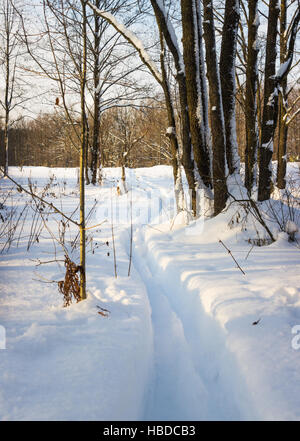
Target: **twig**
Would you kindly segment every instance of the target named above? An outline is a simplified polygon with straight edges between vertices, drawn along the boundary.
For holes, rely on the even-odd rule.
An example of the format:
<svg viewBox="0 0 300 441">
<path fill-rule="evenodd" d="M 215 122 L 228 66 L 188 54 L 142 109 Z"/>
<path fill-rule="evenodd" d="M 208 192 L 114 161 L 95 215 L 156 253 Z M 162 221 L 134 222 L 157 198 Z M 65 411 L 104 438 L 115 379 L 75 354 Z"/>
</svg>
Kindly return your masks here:
<svg viewBox="0 0 300 441">
<path fill-rule="evenodd" d="M 237 266 L 244 275 L 245 275 L 245 273 L 240 266 L 234 257 L 231 251 L 232 250 L 229 250 L 227 246 L 221 241 L 223 240 L 219 240 L 219 244 L 220 242 L 228 252 L 236 264 Z"/>
<path fill-rule="evenodd" d="M 61 259 L 56 259 L 48 261 L 42 261 L 39 259 L 30 259 L 31 261 L 36 262 L 37 260 L 36 266 L 40 266 L 40 265 L 53 263 L 60 262 L 65 262 L 65 260 Z"/>
<path fill-rule="evenodd" d="M 98 311 L 98 314 L 103 316 L 104 317 L 108 317 L 110 313 L 110 311 L 106 309 L 101 307 L 98 305 L 95 306 L 101 311 Z"/>
<path fill-rule="evenodd" d="M 150 228 L 161 233 L 165 233 L 163 231 L 148 224 L 146 224 L 146 227 Z"/>
<path fill-rule="evenodd" d="M 255 245 L 254 243 L 248 252 L 245 258 L 246 261 L 248 257 L 253 249 Z"/>
<path fill-rule="evenodd" d="M 104 220 L 104 221 L 98 224 L 88 227 L 85 228 L 85 230 L 87 230 L 95 228 L 99 226 L 100 226 L 106 222 L 107 222 L 107 219 Z"/>
<path fill-rule="evenodd" d="M 29 195 L 34 199 L 37 199 L 43 203 L 49 206 L 55 212 L 60 214 L 69 221 L 79 227 L 79 223 L 75 221 L 66 215 L 64 213 L 51 203 L 50 203 L 36 194 L 31 190 L 32 191 L 29 191 L 12 178 L 7 174 L 6 174 L 2 168 L 0 168 L 0 172 L 1 170 L 3 172 L 5 177 L 6 177 L 17 186 L 18 191 L 23 191 Z"/>
<path fill-rule="evenodd" d="M 31 280 L 37 281 L 43 283 L 49 283 L 49 284 L 53 283 L 57 284 L 59 282 L 54 280 L 49 280 L 45 278 L 39 274 L 37 274 L 39 278 L 40 279 L 36 279 L 34 278 Z"/>
<path fill-rule="evenodd" d="M 258 221 L 265 229 L 269 235 L 272 242 L 275 242 L 275 239 L 272 233 L 268 227 L 261 214 L 258 207 L 254 200 L 250 198 L 248 199 L 238 199 L 233 195 L 229 192 L 228 191 L 229 196 L 235 201 L 233 202 L 244 203 L 248 203 L 253 210 L 252 213 L 254 216 Z"/>
</svg>

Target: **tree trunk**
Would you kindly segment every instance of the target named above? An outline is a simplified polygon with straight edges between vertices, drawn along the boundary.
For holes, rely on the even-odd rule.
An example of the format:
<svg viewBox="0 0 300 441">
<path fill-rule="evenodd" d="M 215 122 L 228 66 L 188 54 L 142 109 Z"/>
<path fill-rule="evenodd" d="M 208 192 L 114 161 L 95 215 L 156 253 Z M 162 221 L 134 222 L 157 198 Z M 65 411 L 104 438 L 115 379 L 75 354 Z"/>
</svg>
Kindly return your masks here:
<svg viewBox="0 0 300 441">
<path fill-rule="evenodd" d="M 279 124 L 279 136 L 278 159 L 277 182 L 279 188 L 285 188 L 286 165 L 287 159 L 287 139 L 288 123 L 286 119 L 287 115 L 286 113 L 287 97 L 287 76 L 291 68 L 293 59 L 294 49 L 300 18 L 300 8 L 299 6 L 293 18 L 292 24 L 290 25 L 289 40 L 287 45 L 287 29 L 286 21 L 287 7 L 286 2 L 282 0 L 281 5 L 281 11 L 280 30 L 282 34 L 280 34 L 280 57 L 281 65 L 276 80 L 281 87 Z"/>
<path fill-rule="evenodd" d="M 282 83 L 281 88 L 281 92 L 279 100 L 278 130 L 278 143 L 277 166 L 277 187 L 283 190 L 286 186 L 286 182 L 285 178 L 286 174 L 287 152 L 287 140 L 288 128 L 285 117 L 286 111 L 287 96 L 286 92 L 287 88 L 287 79 L 286 76 Z M 286 34 L 287 28 L 287 0 L 281 0 L 280 19 L 280 64 L 284 63 L 287 51 L 287 38 Z"/>
<path fill-rule="evenodd" d="M 176 70 L 176 77 L 178 85 L 180 106 L 181 126 L 182 148 L 182 161 L 186 176 L 191 195 L 191 208 L 195 217 L 197 214 L 197 199 L 196 190 L 197 180 L 195 174 L 195 166 L 192 154 L 192 146 L 190 134 L 190 123 L 189 119 L 187 98 L 186 83 L 183 61 L 181 58 L 177 44 L 174 40 L 174 37 L 168 26 L 167 18 L 156 0 L 151 0 L 151 2 L 156 18 L 159 29 L 163 34 L 168 47 L 173 56 Z"/>
<path fill-rule="evenodd" d="M 94 54 L 94 70 L 93 74 L 94 80 L 94 103 L 93 126 L 92 146 L 91 153 L 91 169 L 92 177 L 91 182 L 95 185 L 97 181 L 97 171 L 99 167 L 99 171 L 98 182 L 101 182 L 101 163 L 100 140 L 100 93 L 99 89 L 100 79 L 99 67 L 100 53 L 100 22 L 101 18 L 93 10 L 94 18 L 94 46 L 93 50 Z M 100 6 L 100 0 L 95 0 L 95 5 L 98 9 Z"/>
<path fill-rule="evenodd" d="M 238 28 L 240 16 L 240 0 L 226 0 L 225 7 L 225 14 L 223 27 L 220 60 L 220 72 L 222 91 L 222 100 L 224 117 L 226 140 L 226 155 L 228 168 L 230 174 L 239 173 L 240 163 L 239 159 L 236 134 L 235 99 L 236 88 L 235 79 L 235 67 L 237 44 Z"/>
<path fill-rule="evenodd" d="M 4 137 L 4 175 L 7 175 L 8 173 L 8 168 L 9 162 L 8 157 L 9 137 L 8 139 L 9 133 L 9 112 L 6 112 L 5 118 Z"/>
<path fill-rule="evenodd" d="M 213 177 L 214 199 L 214 216 L 222 211 L 226 204 L 228 194 L 225 174 L 226 160 L 226 143 L 224 119 L 221 92 L 221 85 L 218 65 L 216 53 L 216 47 L 213 8 L 212 0 L 203 0 L 204 8 L 204 22 L 203 22 L 206 51 L 207 74 L 209 83 L 209 91 L 211 124 L 213 151 Z"/>
<path fill-rule="evenodd" d="M 204 135 L 204 128 L 201 119 L 201 101 L 200 62 L 198 40 L 199 36 L 197 14 L 195 0 L 181 0 L 182 25 L 183 35 L 182 41 L 183 43 L 183 52 L 185 69 L 187 98 L 190 126 L 190 131 L 194 154 L 195 159 L 199 173 L 205 187 L 211 188 L 210 165 L 209 153 L 206 143 L 206 139 Z"/>
<path fill-rule="evenodd" d="M 85 132 L 86 141 L 85 142 L 85 179 L 86 185 L 89 185 L 90 183 L 90 177 L 88 164 L 88 160 L 89 146 L 90 148 L 89 141 L 89 123 L 85 112 L 84 120 L 86 125 Z"/>
<path fill-rule="evenodd" d="M 246 79 L 245 115 L 246 131 L 245 167 L 245 185 L 250 195 L 252 190 L 252 189 L 256 182 L 257 153 L 259 142 L 259 138 L 257 117 L 257 99 L 258 77 L 258 56 L 259 50 L 257 42 L 259 21 L 258 14 L 258 0 L 249 0 L 248 3 L 249 12 L 248 31 L 248 51 L 247 56 Z"/>
<path fill-rule="evenodd" d="M 170 141 L 171 150 L 172 154 L 172 162 L 174 183 L 174 187 L 176 207 L 176 213 L 178 213 L 184 209 L 184 198 L 182 181 L 181 172 L 181 163 L 178 140 L 176 130 L 176 124 L 174 110 L 171 95 L 166 69 L 165 62 L 165 45 L 164 38 L 162 32 L 160 32 L 160 37 L 161 53 L 160 60 L 162 75 L 162 85 L 164 93 L 167 112 L 168 122 L 169 128 L 166 134 Z"/>
<path fill-rule="evenodd" d="M 277 121 L 278 103 L 278 94 L 276 74 L 276 60 L 277 56 L 276 43 L 278 27 L 278 20 L 280 9 L 279 10 L 278 0 L 270 0 L 269 7 L 268 26 L 266 48 L 265 69 L 264 92 L 264 104 L 262 120 L 262 128 L 259 152 L 259 177 L 258 200 L 260 201 L 269 200 L 271 192 L 272 172 L 273 139 Z"/>
<path fill-rule="evenodd" d="M 284 102 L 284 98 L 286 90 L 286 86 L 282 84 L 282 93 L 279 99 L 279 110 L 278 125 L 279 123 L 278 132 L 278 151 L 277 158 L 278 162 L 277 167 L 277 187 L 280 189 L 286 189 L 286 180 L 287 158 L 287 146 L 288 126 L 286 122 L 284 117 L 286 112 Z"/>
<path fill-rule="evenodd" d="M 200 98 L 201 116 L 201 126 L 202 124 L 205 139 L 203 142 L 209 154 L 210 168 L 211 170 L 212 154 L 211 136 L 209 122 L 208 99 L 208 94 L 206 76 L 205 62 L 204 55 L 203 29 L 201 11 L 201 5 L 200 1 L 195 1 L 196 5 L 196 9 L 198 37 L 199 59 L 199 68 L 200 86 L 201 100 Z M 212 178 L 212 169 L 210 175 Z"/>
<path fill-rule="evenodd" d="M 87 41 L 86 28 L 87 24 L 86 11 L 86 0 L 81 0 L 82 10 L 82 33 L 83 43 L 82 68 L 80 81 L 81 89 L 81 138 L 80 161 L 80 173 L 79 177 L 80 197 L 80 294 L 81 300 L 86 299 L 86 258 L 85 254 L 86 250 L 85 219 L 85 180 L 84 178 L 86 154 L 86 123 L 85 100 L 86 74 L 87 62 Z"/>
<path fill-rule="evenodd" d="M 5 28 L 5 62 L 5 89 L 4 106 L 5 116 L 4 139 L 4 174 L 7 175 L 8 173 L 8 161 L 9 163 L 8 155 L 9 141 L 8 137 L 9 129 L 9 122 L 11 105 L 11 101 L 13 89 L 13 84 L 14 83 L 10 84 L 10 63 L 11 59 L 10 57 L 11 45 L 10 41 L 11 33 L 10 29 L 12 25 L 10 14 L 9 2 L 7 0 L 4 12 Z M 10 94 L 10 87 L 12 88 Z"/>
</svg>

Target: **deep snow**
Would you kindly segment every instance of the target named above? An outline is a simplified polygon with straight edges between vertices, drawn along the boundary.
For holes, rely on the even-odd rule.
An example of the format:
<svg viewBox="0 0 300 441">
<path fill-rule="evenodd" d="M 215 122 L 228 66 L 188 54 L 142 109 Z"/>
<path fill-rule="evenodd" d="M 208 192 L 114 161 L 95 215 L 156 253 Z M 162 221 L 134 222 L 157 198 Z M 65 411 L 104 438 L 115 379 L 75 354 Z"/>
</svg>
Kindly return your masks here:
<svg viewBox="0 0 300 441">
<path fill-rule="evenodd" d="M 251 244 L 247 241 L 265 233 L 251 218 L 245 225 L 242 220 L 243 210 L 237 218 L 237 206 L 233 205 L 215 219 L 194 221 L 186 227 L 173 220 L 174 210 L 171 167 L 158 166 L 147 169 L 127 170 L 129 194 L 118 196 L 116 190 L 120 173 L 119 169 L 106 169 L 103 187 L 88 186 L 86 191 L 88 209 L 97 201 L 97 206 L 88 222 L 88 227 L 106 221 L 99 227 L 87 231 L 94 241 L 89 243 L 87 269 L 88 299 L 65 309 L 56 284 L 44 282 L 63 279 L 64 269 L 62 262 L 36 266 L 37 260 L 45 261 L 54 259 L 54 246 L 46 229 L 27 253 L 26 248 L 30 229 L 29 214 L 18 247 L 14 243 L 7 253 L 1 254 L 0 271 L 0 324 L 6 332 L 6 349 L 0 349 L 0 419 L 5 420 L 286 420 L 300 420 L 300 329 L 294 327 L 300 324 L 300 251 L 296 243 L 288 242 L 286 233 L 276 231 L 276 224 L 271 228 L 278 241 L 262 248 Z M 36 168 L 10 168 L 10 175 L 26 185 L 28 175 L 40 190 L 52 175 L 56 175 L 48 199 L 68 213 L 74 210 L 78 202 L 76 170 Z M 131 200 L 133 209 L 133 260 L 129 276 Z M 114 274 L 111 225 L 113 213 L 117 268 L 117 279 Z M 24 205 L 25 195 L 15 192 L 6 204 Z M 240 271 L 219 240 L 229 247 L 246 275 Z M 12 187 L 10 181 L 1 179 L 1 192 Z M 111 311 L 106 319 L 99 314 L 98 306 Z M 56 243 L 56 259 L 63 259 L 63 253 Z M 57 223 L 49 218 L 49 226 L 56 233 Z M 296 164 L 290 167 L 298 180 L 299 172 Z M 78 259 L 78 250 L 71 254 L 74 260 Z M 65 235 L 74 239 L 73 229 Z"/>
</svg>

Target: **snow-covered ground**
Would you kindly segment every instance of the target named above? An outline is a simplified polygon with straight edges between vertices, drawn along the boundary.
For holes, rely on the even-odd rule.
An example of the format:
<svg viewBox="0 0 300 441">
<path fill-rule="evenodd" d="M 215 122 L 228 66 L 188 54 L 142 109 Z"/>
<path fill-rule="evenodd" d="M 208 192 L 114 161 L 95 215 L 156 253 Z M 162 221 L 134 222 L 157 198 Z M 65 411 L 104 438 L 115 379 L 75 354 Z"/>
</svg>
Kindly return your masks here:
<svg viewBox="0 0 300 441">
<path fill-rule="evenodd" d="M 9 249 L 0 255 L 0 420 L 300 420 L 300 264 L 299 233 L 295 233 L 298 242 L 289 242 L 287 234 L 280 231 L 269 210 L 269 226 L 277 240 L 269 246 L 254 246 L 249 240 L 267 237 L 263 228 L 249 215 L 246 221 L 244 209 L 233 204 L 217 218 L 204 221 L 200 219 L 184 227 L 174 220 L 172 171 L 170 167 L 159 166 L 147 169 L 127 170 L 128 193 L 118 196 L 117 189 L 120 169 L 106 169 L 103 187 L 87 186 L 87 200 L 88 226 L 101 225 L 88 230 L 87 261 L 88 300 L 63 308 L 63 299 L 54 282 L 64 278 L 64 251 L 51 235 L 57 236 L 62 227 L 60 215 L 48 217 L 48 232 L 37 219 L 32 223 L 34 212 L 30 209 L 25 222 Z M 74 169 L 12 168 L 9 175 L 25 186 L 29 176 L 37 192 L 41 192 L 49 180 L 54 175 L 45 197 L 65 213 L 71 214 L 78 205 L 77 175 Z M 3 216 L 13 206 L 19 214 L 28 196 L 13 190 L 1 209 Z M 74 261 L 78 262 L 78 248 L 72 251 L 70 241 L 76 237 L 76 226 L 65 231 L 65 245 Z M 293 187 L 299 188 L 299 164 L 290 164 L 289 172 L 293 174 Z M 130 259 L 131 215 L 133 220 L 132 264 L 128 275 Z M 2 195 L 13 185 L 3 178 L 0 182 Z M 116 278 L 115 274 L 111 218 L 115 238 Z M 299 224 L 299 211 L 293 204 L 294 224 Z M 27 252 L 28 236 L 37 237 Z M 108 317 L 101 316 L 99 307 L 109 311 Z M 277 204 L 274 205 L 278 213 L 287 208 Z M 59 262 L 36 265 L 54 259 Z M 232 257 L 241 265 L 239 270 Z M 6 238 L 0 237 L 2 246 Z M 231 249 L 231 256 L 224 247 Z"/>
</svg>

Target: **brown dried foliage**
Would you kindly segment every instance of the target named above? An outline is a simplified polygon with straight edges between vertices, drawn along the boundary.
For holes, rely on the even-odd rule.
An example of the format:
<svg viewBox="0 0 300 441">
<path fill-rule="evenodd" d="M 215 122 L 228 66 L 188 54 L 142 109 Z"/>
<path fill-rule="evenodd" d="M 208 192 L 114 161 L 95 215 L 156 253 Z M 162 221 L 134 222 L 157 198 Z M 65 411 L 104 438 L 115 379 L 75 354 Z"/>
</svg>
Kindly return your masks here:
<svg viewBox="0 0 300 441">
<path fill-rule="evenodd" d="M 80 294 L 80 283 L 78 273 L 80 271 L 80 267 L 70 260 L 69 256 L 65 256 L 65 263 L 66 271 L 64 280 L 58 282 L 59 291 L 63 294 L 64 298 L 64 307 L 68 306 L 72 303 L 73 297 L 78 303 L 81 299 Z"/>
</svg>

